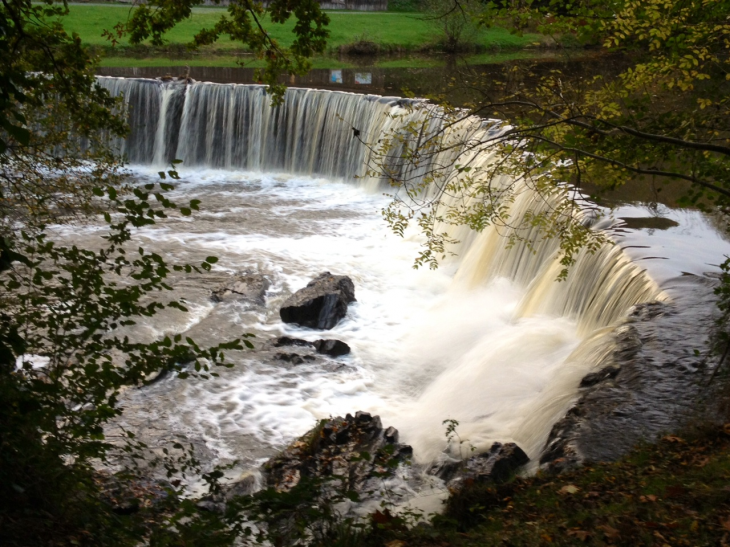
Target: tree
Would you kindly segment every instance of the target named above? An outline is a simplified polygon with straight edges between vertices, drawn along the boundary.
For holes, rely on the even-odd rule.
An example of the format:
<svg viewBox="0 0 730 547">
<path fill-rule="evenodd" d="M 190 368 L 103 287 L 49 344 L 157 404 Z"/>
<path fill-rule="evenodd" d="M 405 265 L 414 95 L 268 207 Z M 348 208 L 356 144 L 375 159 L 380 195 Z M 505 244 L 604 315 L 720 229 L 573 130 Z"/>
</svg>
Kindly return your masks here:
<svg viewBox="0 0 730 547">
<path fill-rule="evenodd" d="M 480 31 L 477 21 L 482 5 L 478 2 L 460 0 L 455 2 L 448 0 L 424 0 L 423 7 L 428 19 L 439 34 L 439 40 L 444 51 L 448 53 L 457 53 L 471 46 L 474 39 Z"/>
<path fill-rule="evenodd" d="M 252 346 L 245 336 L 204 349 L 181 335 L 144 343 L 120 330 L 167 307 L 186 311 L 183 302 L 163 298 L 171 272 L 209 271 L 217 259 L 210 256 L 200 265 L 168 264 L 165 258 L 134 245 L 134 231 L 170 214 L 189 215 L 200 206 L 196 199 L 180 207 L 164 195 L 173 186 L 163 181 L 141 187 L 126 177 L 122 161 L 108 145 L 109 135 L 123 136 L 127 130 L 122 103 L 96 83 L 93 58 L 76 37 L 67 35 L 59 19 L 69 11 L 65 1 L 3 0 L 0 11 L 0 315 L 0 541 L 5 545 L 137 545 L 142 539 L 161 546 L 204 538 L 207 544 L 229 544 L 240 530 L 240 521 L 199 514 L 190 503 L 177 500 L 178 489 L 169 483 L 159 511 L 128 517 L 115 513 L 113 504 L 102 494 L 111 478 L 97 473 L 93 462 L 104 461 L 113 449 L 127 452 L 131 476 L 142 446 L 131 433 L 114 443 L 104 437 L 104 424 L 121 413 L 117 403 L 122 387 L 143 383 L 151 372 L 173 370 L 181 377 L 215 375 L 215 366 L 227 366 L 224 352 Z M 295 44 L 287 51 L 267 36 L 260 23 L 264 10 L 259 3 L 234 2 L 215 28 L 199 34 L 195 43 L 208 43 L 224 33 L 242 41 L 267 60 L 264 81 L 274 84 L 280 70 L 305 70 L 308 56 L 324 48 L 326 17 L 312 0 L 272 1 L 267 11 L 275 23 L 296 15 Z M 162 41 L 163 32 L 185 17 L 203 0 L 154 0 L 134 10 L 128 24 L 116 32 L 129 32 L 133 41 Z M 56 243 L 49 225 L 76 221 L 103 223 L 108 231 L 93 249 Z M 169 475 L 197 468 L 199 461 L 181 445 L 177 453 L 161 460 Z M 206 475 L 214 489 L 220 471 Z M 177 178 L 174 166 L 164 176 Z M 273 95 L 280 100 L 282 88 L 276 87 Z"/>
<path fill-rule="evenodd" d="M 618 55 L 623 68 L 609 77 L 570 74 L 556 65 L 545 70 L 538 64 L 512 66 L 497 83 L 475 78 L 462 82 L 480 95 L 466 111 L 444 106 L 437 113 L 441 121 L 413 124 L 381 141 L 373 170 L 389 179 L 396 189 L 392 205 L 385 212 L 387 219 L 400 234 L 410 222 L 416 221 L 429 239 L 417 262 L 435 265 L 454 240 L 448 232 L 463 223 L 478 231 L 489 225 L 509 227 L 511 237 L 520 239 L 528 228 L 539 227 L 544 237 L 559 237 L 562 249 L 561 262 L 570 267 L 576 252 L 587 246 L 589 250 L 600 243 L 601 234 L 584 227 L 577 211 L 579 196 L 563 183 L 611 189 L 642 177 L 654 179 L 659 186 L 680 180 L 690 184 L 683 203 L 725 212 L 730 196 L 730 115 L 728 95 L 730 32 L 730 3 L 725 0 L 617 0 L 608 2 L 553 0 L 488 1 L 482 22 L 486 25 L 506 25 L 517 33 L 527 28 L 564 38 L 570 35 L 588 45 L 599 46 L 603 55 Z M 526 184 L 548 199 L 550 206 L 526 216 L 521 222 L 511 217 L 508 205 Z M 495 158 L 486 164 L 476 166 L 478 154 L 490 154 Z M 472 115 L 496 119 L 479 128 Z M 396 169 L 392 161 L 395 149 L 402 151 Z M 420 175 L 430 165 L 425 178 Z"/>
</svg>

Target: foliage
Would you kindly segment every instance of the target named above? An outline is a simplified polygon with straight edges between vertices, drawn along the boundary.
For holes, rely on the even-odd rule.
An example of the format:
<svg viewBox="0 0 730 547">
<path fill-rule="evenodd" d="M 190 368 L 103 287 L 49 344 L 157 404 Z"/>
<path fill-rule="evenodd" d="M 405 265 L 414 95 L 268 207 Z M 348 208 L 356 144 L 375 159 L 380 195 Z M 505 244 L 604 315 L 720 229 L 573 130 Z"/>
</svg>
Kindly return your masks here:
<svg viewBox="0 0 730 547">
<path fill-rule="evenodd" d="M 109 138 L 126 135 L 124 104 L 95 83 L 94 60 L 77 37 L 67 35 L 60 20 L 69 11 L 66 2 L 9 0 L 0 5 L 0 239 L 0 541 L 4 545 L 133 545 L 230 544 L 240 529 L 236 520 L 201 513 L 190 500 L 177 498 L 185 489 L 180 480 L 201 469 L 193 449 L 177 444 L 160 458 L 143 464 L 162 466 L 171 482 L 151 485 L 138 464 L 146 447 L 128 430 L 122 438 L 107 438 L 104 425 L 120 415 L 119 399 L 122 389 L 143 385 L 150 375 L 162 371 L 203 378 L 216 375 L 215 367 L 228 365 L 224 353 L 253 346 L 246 336 L 204 348 L 176 333 L 148 342 L 134 328 L 136 321 L 170 308 L 186 312 L 184 302 L 163 297 L 172 275 L 210 270 L 218 258 L 211 256 L 199 265 L 172 264 L 134 244 L 135 231 L 169 215 L 190 216 L 200 205 L 196 199 L 179 207 L 165 196 L 174 185 L 165 183 L 138 186 L 126 178 L 120 157 L 108 146 Z M 299 17 L 293 61 L 270 58 L 269 67 L 304 66 L 304 58 L 323 45 L 324 33 L 318 5 L 305 1 L 272 5 L 273 18 L 284 21 L 292 11 Z M 146 6 L 130 28 L 155 38 L 186 14 L 183 4 L 165 2 L 162 7 Z M 99 237 L 87 247 L 58 243 L 62 225 L 80 220 L 95 226 Z M 275 43 L 252 30 L 236 27 L 245 23 L 245 14 L 236 12 L 221 30 L 258 43 L 262 50 L 279 53 Z M 96 468 L 113 456 L 126 465 L 118 480 Z M 132 510 L 119 502 L 114 481 L 125 483 L 121 491 L 132 498 Z M 216 491 L 221 472 L 215 470 L 201 477 Z M 174 167 L 162 177 L 178 178 Z"/>
<path fill-rule="evenodd" d="M 482 3 L 469 0 L 452 1 L 448 0 L 423 0 L 423 9 L 432 25 L 439 34 L 439 42 L 444 51 L 448 53 L 457 53 L 472 47 L 476 37 L 480 32 L 477 22 L 482 7 Z"/>
<path fill-rule="evenodd" d="M 462 112 L 443 105 L 439 127 L 424 119 L 374 146 L 379 158 L 373 167 L 395 186 L 394 203 L 384 214 L 397 233 L 414 221 L 429 239 L 418 263 L 435 264 L 455 240 L 448 232 L 461 224 L 477 230 L 508 225 L 519 240 L 534 227 L 561 241 L 563 266 L 569 266 L 579 248 L 595 249 L 601 237 L 583 224 L 581 196 L 560 183 L 608 190 L 641 178 L 651 179 L 658 186 L 678 181 L 691 184 L 683 204 L 724 212 L 729 197 L 730 113 L 728 101 L 730 5 L 727 1 L 677 0 L 574 2 L 559 0 L 488 1 L 482 22 L 487 25 L 507 25 L 515 31 L 534 30 L 547 34 L 569 35 L 617 57 L 603 58 L 623 66 L 618 72 L 601 75 L 574 74 L 558 65 L 517 64 L 495 82 L 495 74 L 466 76 L 459 84 L 480 91 L 482 96 Z M 526 184 L 552 204 L 521 219 L 510 217 L 509 205 Z M 484 123 L 488 130 L 477 131 L 468 116 L 476 115 L 505 121 Z M 426 171 L 423 185 L 410 174 Z M 390 168 L 394 154 L 402 157 L 397 169 Z M 479 155 L 493 159 L 476 167 Z"/>
</svg>

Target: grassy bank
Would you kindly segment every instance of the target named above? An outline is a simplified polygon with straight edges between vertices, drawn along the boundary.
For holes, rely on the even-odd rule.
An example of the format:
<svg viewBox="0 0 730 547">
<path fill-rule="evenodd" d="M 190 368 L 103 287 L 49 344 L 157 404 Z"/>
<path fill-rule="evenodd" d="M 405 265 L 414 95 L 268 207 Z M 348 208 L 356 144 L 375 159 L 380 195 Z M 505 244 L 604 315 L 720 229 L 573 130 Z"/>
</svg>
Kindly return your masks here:
<svg viewBox="0 0 730 547">
<path fill-rule="evenodd" d="M 437 32 L 432 24 L 417 13 L 369 12 L 329 12 L 331 22 L 329 26 L 330 34 L 328 46 L 331 51 L 337 51 L 340 47 L 360 41 L 372 42 L 384 51 L 416 51 L 426 49 L 437 41 Z M 102 35 L 103 29 L 112 29 L 118 22 L 126 20 L 130 12 L 129 6 L 117 5 L 93 6 L 71 5 L 69 15 L 62 20 L 66 29 L 79 35 L 84 43 L 97 46 L 109 46 L 108 41 Z M 213 8 L 197 8 L 191 19 L 179 24 L 165 36 L 170 46 L 178 46 L 189 42 L 192 36 L 204 28 L 211 27 L 224 10 Z M 473 46 L 482 49 L 521 49 L 537 43 L 538 35 L 515 36 L 503 29 L 491 28 L 482 30 L 473 40 Z M 292 33 L 294 22 L 290 21 L 283 25 L 265 24 L 272 36 L 285 46 L 291 45 L 294 37 Z M 242 49 L 239 44 L 225 40 L 202 50 L 206 53 L 218 52 L 225 54 Z M 118 53 L 124 53 L 128 44 L 124 39 L 117 48 Z"/>
</svg>

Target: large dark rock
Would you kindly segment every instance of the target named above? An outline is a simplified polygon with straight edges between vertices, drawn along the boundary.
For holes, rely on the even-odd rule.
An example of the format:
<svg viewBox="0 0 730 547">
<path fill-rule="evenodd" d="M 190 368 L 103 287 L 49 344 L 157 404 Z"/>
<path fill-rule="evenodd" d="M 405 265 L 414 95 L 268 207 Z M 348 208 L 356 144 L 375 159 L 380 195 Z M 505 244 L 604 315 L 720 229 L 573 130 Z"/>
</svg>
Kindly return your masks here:
<svg viewBox="0 0 730 547">
<path fill-rule="evenodd" d="M 558 472 L 568 471 L 586 462 L 612 461 L 621 457 L 642 441 L 652 442 L 669 431 L 676 431 L 689 424 L 706 419 L 716 419 L 715 396 L 707 384 L 720 356 L 706 357 L 713 330 L 713 292 L 716 281 L 688 274 L 662 283 L 662 287 L 672 295 L 671 301 L 637 304 L 623 323 L 613 331 L 614 349 L 595 365 L 596 371 L 585 376 L 580 383 L 579 398 L 562 419 L 554 424 L 540 458 L 541 470 Z"/>
<path fill-rule="evenodd" d="M 354 288 L 353 283 L 349 277 L 333 275 L 329 272 L 324 272 L 308 283 L 306 287 L 296 292 L 285 301 L 280 311 L 281 320 L 287 323 L 292 323 L 311 328 L 325 330 L 333 328 L 347 313 L 348 304 L 355 301 Z"/>
<path fill-rule="evenodd" d="M 446 482 L 450 491 L 457 491 L 467 485 L 488 482 L 499 483 L 504 482 L 521 467 L 529 462 L 529 458 L 521 448 L 513 442 L 504 444 L 495 442 L 489 450 L 478 455 L 462 461 L 449 457 L 445 457 L 435 462 L 429 470 L 430 474 L 437 476 Z"/>
<path fill-rule="evenodd" d="M 334 357 L 345 355 L 351 352 L 349 345 L 339 340 L 333 339 L 321 339 L 315 341 L 313 344 L 318 353 Z"/>
<path fill-rule="evenodd" d="M 405 460 L 412 455 L 412 447 L 398 443 L 398 431 L 391 427 L 383 430 L 380 418 L 364 412 L 359 412 L 354 416 L 338 417 L 321 421 L 320 424 L 293 443 L 281 453 L 270 460 L 264 466 L 268 486 L 280 491 L 290 491 L 304 478 L 316 480 L 335 476 L 344 480 L 347 488 L 361 493 L 369 489 L 366 485 L 371 481 L 377 481 L 392 470 L 392 463 Z"/>
<path fill-rule="evenodd" d="M 229 301 L 234 300 L 247 302 L 259 306 L 265 305 L 265 295 L 270 285 L 270 280 L 261 274 L 245 273 L 235 277 L 232 281 L 220 287 L 212 292 L 212 299 L 217 302 Z"/>
</svg>

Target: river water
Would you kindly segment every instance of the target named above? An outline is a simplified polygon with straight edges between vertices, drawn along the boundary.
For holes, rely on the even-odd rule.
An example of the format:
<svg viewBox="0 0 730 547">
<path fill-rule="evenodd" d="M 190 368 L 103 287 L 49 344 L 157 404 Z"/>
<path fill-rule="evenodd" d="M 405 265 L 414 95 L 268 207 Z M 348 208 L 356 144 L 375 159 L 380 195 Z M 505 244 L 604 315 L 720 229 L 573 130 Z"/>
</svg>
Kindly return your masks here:
<svg viewBox="0 0 730 547">
<path fill-rule="evenodd" d="M 595 227 L 609 230 L 616 244 L 580 258 L 567 281 L 557 284 L 553 244 L 533 253 L 507 245 L 495 230 L 461 234 L 459 253 L 435 270 L 412 268 L 423 237 L 410 231 L 402 238 L 391 233 L 379 213 L 389 200 L 379 185 L 353 178 L 364 157 L 335 125 L 334 109 L 372 131 L 381 131 L 390 118 L 381 114 L 400 108 L 397 100 L 291 90 L 284 112 L 272 112 L 254 88 L 194 84 L 181 104 L 157 82 L 109 80 L 104 85 L 137 93 L 137 113 L 146 109 L 147 121 L 124 146 L 138 156 L 131 173 L 140 183 L 155 179 L 170 146 L 166 131 L 176 138 L 175 153 L 187 154 L 171 197 L 180 201 L 199 198 L 202 210 L 191 217 L 174 216 L 140 232 L 141 244 L 174 260 L 195 263 L 213 254 L 220 259 L 210 274 L 173 278 L 174 295 L 185 299 L 191 313 L 166 312 L 134 331 L 137 336 L 151 341 L 166 334 L 183 333 L 201 344 L 212 344 L 250 332 L 257 349 L 229 354 L 234 367 L 209 380 L 167 378 L 124 394 L 124 423 L 157 450 L 183 439 L 195 444 L 199 454 L 212 463 L 239 462 L 235 473 L 254 468 L 323 418 L 364 410 L 381 416 L 384 425 L 399 428 L 402 442 L 413 445 L 417 462 L 428 463 L 447 447 L 443 420 L 454 419 L 465 445 L 485 450 L 494 441 L 518 443 L 533 460 L 539 458 L 551 427 L 577 398 L 580 379 L 606 360 L 614 348 L 611 333 L 635 304 L 657 300 L 672 303 L 671 280 L 683 275 L 703 276 L 713 271 L 730 247 L 708 219 L 697 212 L 626 204 L 612 213 L 614 217 L 641 218 L 661 216 L 674 220 L 632 229 L 604 218 Z M 329 332 L 321 332 L 282 323 L 278 313 L 282 301 L 322 271 L 351 276 L 357 295 L 345 319 Z M 352 354 L 294 365 L 278 360 L 267 342 L 280 335 L 308 339 L 337 338 L 351 345 Z M 213 302 L 211 292 L 242 272 L 262 274 L 271 282 L 264 307 L 240 301 Z M 79 239 L 99 237 L 92 227 L 67 235 Z M 514 204 L 515 215 L 530 208 L 532 196 Z M 246 157 L 235 151 L 246 138 Z M 175 111 L 178 126 L 169 121 Z"/>
</svg>

